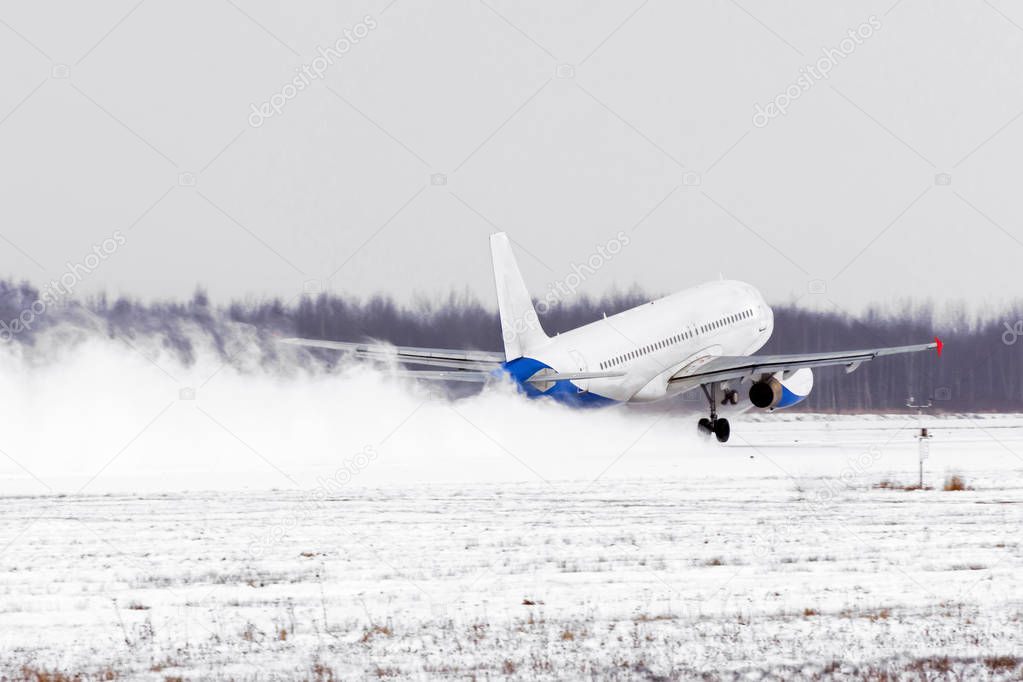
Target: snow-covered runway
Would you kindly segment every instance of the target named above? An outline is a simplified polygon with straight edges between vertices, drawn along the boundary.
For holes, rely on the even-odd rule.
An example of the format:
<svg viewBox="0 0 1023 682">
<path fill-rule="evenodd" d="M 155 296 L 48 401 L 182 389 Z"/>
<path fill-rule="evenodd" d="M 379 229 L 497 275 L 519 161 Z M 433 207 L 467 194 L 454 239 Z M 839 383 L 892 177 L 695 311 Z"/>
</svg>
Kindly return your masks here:
<svg viewBox="0 0 1023 682">
<path fill-rule="evenodd" d="M 752 671 L 785 677 L 958 672 L 972 677 L 1016 679 L 1023 673 L 1023 420 L 1017 417 L 928 419 L 934 434 L 925 472 L 932 490 L 901 490 L 916 480 L 914 418 L 817 418 L 778 416 L 736 425 L 736 440 L 723 449 L 683 437 L 673 451 L 664 446 L 683 421 L 630 414 L 646 435 L 631 449 L 616 448 L 594 461 L 571 451 L 545 452 L 520 447 L 512 434 L 482 436 L 478 457 L 492 464 L 493 481 L 410 481 L 421 465 L 407 440 L 368 452 L 349 473 L 288 472 L 303 484 L 284 490 L 169 491 L 141 494 L 31 495 L 0 497 L 0 569 L 5 577 L 0 592 L 0 670 L 16 677 L 43 670 L 137 678 L 330 679 L 362 677 L 689 678 L 701 672 L 724 678 Z M 961 475 L 970 490 L 941 490 L 952 474 Z M 433 467 L 458 473 L 432 448 Z"/>
</svg>

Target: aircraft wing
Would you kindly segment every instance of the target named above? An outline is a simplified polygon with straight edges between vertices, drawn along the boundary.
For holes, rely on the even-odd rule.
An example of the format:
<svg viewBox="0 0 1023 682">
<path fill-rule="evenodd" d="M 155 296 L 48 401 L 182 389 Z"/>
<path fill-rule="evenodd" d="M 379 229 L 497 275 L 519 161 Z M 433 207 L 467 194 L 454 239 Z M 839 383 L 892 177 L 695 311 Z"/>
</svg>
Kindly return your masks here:
<svg viewBox="0 0 1023 682">
<path fill-rule="evenodd" d="M 457 381 L 477 383 L 484 383 L 491 377 L 490 373 L 476 370 L 399 370 L 393 373 L 394 376 L 421 380 L 444 381 Z"/>
<path fill-rule="evenodd" d="M 847 373 L 855 370 L 862 363 L 877 357 L 937 349 L 940 356 L 942 345 L 940 339 L 935 338 L 934 342 L 926 344 L 807 354 L 734 356 L 709 356 L 697 360 L 676 372 L 668 382 L 672 384 L 686 383 L 693 386 L 723 380 L 750 378 L 763 374 L 794 371 L 802 368 L 845 365 Z"/>
<path fill-rule="evenodd" d="M 360 358 L 382 361 L 395 361 L 406 364 L 443 367 L 449 371 L 425 370 L 398 370 L 394 375 L 427 380 L 484 382 L 497 370 L 501 369 L 504 361 L 504 353 L 497 352 L 394 346 L 386 344 L 373 344 L 294 338 L 279 339 L 281 343 L 298 346 L 336 350 L 351 353 Z M 619 377 L 625 375 L 624 371 L 586 371 L 544 374 L 525 380 L 532 383 Z"/>
<path fill-rule="evenodd" d="M 395 346 L 381 343 L 361 343 L 295 338 L 280 339 L 281 343 L 298 346 L 336 350 L 350 353 L 360 358 L 383 361 L 395 361 L 403 363 L 443 367 L 462 370 L 472 370 L 486 372 L 500 368 L 505 358 L 504 353 L 484 351 Z"/>
</svg>

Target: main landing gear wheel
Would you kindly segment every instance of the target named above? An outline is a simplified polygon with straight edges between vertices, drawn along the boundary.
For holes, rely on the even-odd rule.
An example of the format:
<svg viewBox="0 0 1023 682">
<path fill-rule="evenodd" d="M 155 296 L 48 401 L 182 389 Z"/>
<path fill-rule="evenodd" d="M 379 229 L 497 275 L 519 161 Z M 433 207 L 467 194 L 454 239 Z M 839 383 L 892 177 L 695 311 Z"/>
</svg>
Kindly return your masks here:
<svg viewBox="0 0 1023 682">
<path fill-rule="evenodd" d="M 708 437 L 713 434 L 719 442 L 724 443 L 728 441 L 730 434 L 730 425 L 727 419 L 723 418 L 719 418 L 713 421 L 707 418 L 701 418 L 698 423 L 698 432 L 702 435 Z"/>
<path fill-rule="evenodd" d="M 713 427 L 714 433 L 719 443 L 724 443 L 728 441 L 730 434 L 730 425 L 727 419 L 723 418 L 719 418 L 714 422 Z"/>
<path fill-rule="evenodd" d="M 708 436 L 713 434 L 719 443 L 724 443 L 729 440 L 730 432 L 730 425 L 727 419 L 717 417 L 717 396 L 721 386 L 716 383 L 711 383 L 709 390 L 707 385 L 700 386 L 708 400 L 710 411 L 710 418 L 700 418 L 698 425 L 698 431 L 702 434 Z M 735 398 L 727 393 L 736 393 L 734 390 L 726 393 L 722 404 L 729 402 L 735 403 Z"/>
</svg>

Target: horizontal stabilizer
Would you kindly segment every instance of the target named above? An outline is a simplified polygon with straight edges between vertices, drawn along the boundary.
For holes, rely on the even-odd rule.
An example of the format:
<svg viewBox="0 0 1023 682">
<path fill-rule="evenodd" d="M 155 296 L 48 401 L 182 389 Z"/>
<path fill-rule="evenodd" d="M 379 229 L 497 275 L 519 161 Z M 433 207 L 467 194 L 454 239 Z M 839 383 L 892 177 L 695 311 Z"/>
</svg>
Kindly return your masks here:
<svg viewBox="0 0 1023 682">
<path fill-rule="evenodd" d="M 616 371 L 612 372 L 604 371 L 591 371 L 587 372 L 573 372 L 541 374 L 530 378 L 525 381 L 536 384 L 553 382 L 554 381 L 566 381 L 592 379 L 611 378 L 625 376 L 626 372 Z"/>
</svg>

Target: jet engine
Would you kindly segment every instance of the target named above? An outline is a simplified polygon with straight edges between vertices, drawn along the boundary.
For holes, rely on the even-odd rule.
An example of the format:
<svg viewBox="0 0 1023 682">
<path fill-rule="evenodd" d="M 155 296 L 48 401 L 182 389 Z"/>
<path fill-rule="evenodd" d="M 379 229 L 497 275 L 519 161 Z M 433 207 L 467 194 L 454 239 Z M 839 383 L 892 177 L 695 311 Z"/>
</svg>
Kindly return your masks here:
<svg viewBox="0 0 1023 682">
<path fill-rule="evenodd" d="M 752 384 L 749 393 L 750 402 L 756 407 L 763 409 L 777 409 L 790 407 L 804 400 L 812 390 L 813 382 L 813 375 L 811 369 L 805 368 L 794 371 L 786 377 L 784 372 L 767 375 Z"/>
</svg>

